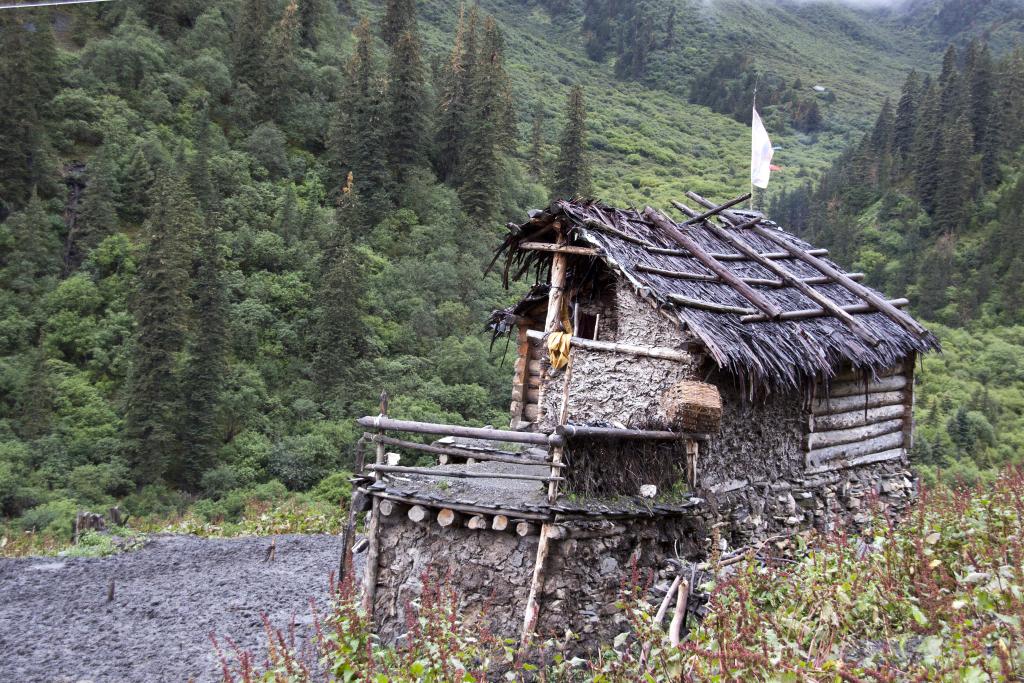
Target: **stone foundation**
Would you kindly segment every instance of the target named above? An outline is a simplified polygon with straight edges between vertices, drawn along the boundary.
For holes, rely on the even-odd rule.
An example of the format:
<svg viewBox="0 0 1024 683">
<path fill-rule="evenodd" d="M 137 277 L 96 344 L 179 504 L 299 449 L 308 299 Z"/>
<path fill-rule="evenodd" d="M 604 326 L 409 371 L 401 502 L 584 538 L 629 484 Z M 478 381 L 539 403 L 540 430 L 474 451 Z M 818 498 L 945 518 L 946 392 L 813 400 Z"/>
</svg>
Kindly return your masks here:
<svg viewBox="0 0 1024 683">
<path fill-rule="evenodd" d="M 667 559 L 678 557 L 695 562 L 707 557 L 715 541 L 723 552 L 777 535 L 813 528 L 831 532 L 844 525 L 852 530 L 870 521 L 872 500 L 889 514 L 900 514 L 916 495 L 915 477 L 899 462 L 890 462 L 815 476 L 751 483 L 739 489 L 723 492 L 703 491 L 703 502 L 684 514 L 665 517 L 561 525 L 569 529 L 569 538 L 551 541 L 544 589 L 540 596 L 539 634 L 563 636 L 567 628 L 580 636 L 578 651 L 587 652 L 625 630 L 624 619 L 615 605 L 624 586 L 637 583 L 647 586 Z M 380 567 L 375 606 L 378 632 L 386 642 L 395 642 L 406 629 L 407 611 L 423 590 L 423 580 L 447 582 L 455 591 L 468 618 L 481 618 L 495 633 L 508 638 L 519 638 L 539 537 L 459 527 L 442 528 L 433 521 L 413 523 L 403 514 L 382 518 L 380 529 Z"/>
</svg>

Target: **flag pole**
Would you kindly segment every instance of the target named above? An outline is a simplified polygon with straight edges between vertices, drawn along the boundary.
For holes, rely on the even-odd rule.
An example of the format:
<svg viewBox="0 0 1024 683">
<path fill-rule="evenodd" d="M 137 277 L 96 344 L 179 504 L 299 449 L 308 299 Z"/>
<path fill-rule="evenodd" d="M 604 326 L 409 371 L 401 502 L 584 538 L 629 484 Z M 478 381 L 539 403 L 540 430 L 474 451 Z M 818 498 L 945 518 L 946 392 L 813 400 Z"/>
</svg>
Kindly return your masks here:
<svg viewBox="0 0 1024 683">
<path fill-rule="evenodd" d="M 754 187 L 753 178 L 751 175 L 750 184 L 750 210 L 753 211 L 754 209 Z M 757 78 L 757 76 L 755 73 L 755 80 L 753 92 L 752 105 L 752 111 L 756 111 Z"/>
</svg>

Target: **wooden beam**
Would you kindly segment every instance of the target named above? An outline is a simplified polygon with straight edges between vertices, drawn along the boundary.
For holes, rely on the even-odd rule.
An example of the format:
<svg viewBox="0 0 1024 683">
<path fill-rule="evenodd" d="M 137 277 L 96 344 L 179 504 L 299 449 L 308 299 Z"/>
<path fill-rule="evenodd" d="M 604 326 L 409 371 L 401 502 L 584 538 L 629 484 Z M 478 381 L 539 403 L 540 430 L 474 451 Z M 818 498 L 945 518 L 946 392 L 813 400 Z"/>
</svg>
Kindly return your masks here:
<svg viewBox="0 0 1024 683">
<path fill-rule="evenodd" d="M 438 525 L 442 527 L 454 527 L 459 518 L 459 514 L 450 508 L 444 508 L 438 511 L 436 520 Z"/>
<path fill-rule="evenodd" d="M 650 207 L 646 207 L 643 214 L 669 237 L 688 250 L 691 254 L 749 301 L 758 309 L 768 316 L 773 318 L 782 314 L 782 309 L 777 306 L 744 282 L 721 263 L 712 257 L 690 237 L 684 234 L 673 225 L 671 221 Z"/>
<path fill-rule="evenodd" d="M 596 438 L 634 440 L 679 440 L 688 439 L 697 441 L 709 439 L 708 435 L 695 433 L 652 430 L 641 430 L 569 425 L 559 425 L 556 429 L 557 433 L 569 441 L 575 438 Z"/>
<path fill-rule="evenodd" d="M 864 286 L 857 283 L 829 264 L 793 244 L 778 231 L 769 230 L 761 226 L 755 225 L 750 229 L 755 233 L 777 244 L 793 256 L 816 268 L 825 275 L 834 279 L 839 284 L 884 314 L 912 334 L 919 337 L 928 334 L 927 330 L 907 314 Z M 711 209 L 714 204 L 694 193 L 687 192 L 687 196 Z M 729 218 L 729 212 L 723 211 L 722 215 Z M 733 214 L 731 219 L 736 222 L 739 218 Z"/>
<path fill-rule="evenodd" d="M 812 451 L 830 447 L 853 443 L 903 430 L 903 419 L 900 417 L 892 420 L 839 430 L 812 432 L 806 436 L 806 449 Z"/>
<path fill-rule="evenodd" d="M 416 523 L 422 522 L 428 519 L 429 515 L 429 509 L 420 505 L 413 505 L 408 511 L 407 515 L 410 520 Z"/>
<path fill-rule="evenodd" d="M 507 529 L 509 522 L 508 516 L 501 514 L 497 514 L 492 517 L 491 524 L 491 529 L 497 531 L 503 531 Z"/>
<path fill-rule="evenodd" d="M 906 456 L 906 449 L 901 447 L 875 453 L 871 453 L 855 457 L 837 460 L 807 468 L 806 474 L 816 474 L 844 469 L 852 467 L 899 459 L 903 460 Z"/>
<path fill-rule="evenodd" d="M 514 509 L 498 506 L 486 506 L 478 504 L 461 503 L 454 500 L 447 500 L 443 504 L 451 509 L 468 514 L 483 514 L 487 515 L 502 514 L 512 518 L 531 520 L 541 522 L 551 519 L 551 514 L 521 509 Z M 399 494 L 394 492 L 370 491 L 359 489 L 372 498 L 377 498 L 396 501 L 411 506 L 419 505 L 428 510 L 436 508 L 440 505 L 437 500 L 432 500 L 413 495 Z"/>
<path fill-rule="evenodd" d="M 521 521 L 516 524 L 515 531 L 518 536 L 523 537 L 539 534 L 541 528 L 537 524 Z M 541 562 L 535 562 L 535 575 L 536 573 L 536 568 Z M 536 601 L 534 599 L 533 604 L 535 605 Z M 544 556 L 546 559 L 546 551 Z M 542 559 L 539 556 L 538 559 Z"/>
<path fill-rule="evenodd" d="M 648 252 L 653 254 L 692 258 L 693 256 L 689 251 L 678 249 L 649 246 L 645 248 Z M 733 254 L 710 252 L 708 254 L 718 261 L 747 261 L 747 257 L 742 254 Z M 780 252 L 767 252 L 762 254 L 765 258 L 774 259 L 788 259 L 793 258 L 790 253 L 784 251 Z M 817 248 L 806 251 L 810 254 L 820 256 L 825 256 L 829 253 L 827 249 L 821 248 Z"/>
<path fill-rule="evenodd" d="M 676 279 L 721 283 L 722 281 L 715 275 L 672 270 L 659 268 L 642 264 L 634 265 L 634 270 L 645 272 L 669 278 Z M 742 281 L 753 286 L 784 287 L 786 283 L 780 279 L 743 277 Z M 832 283 L 832 279 L 824 276 L 801 278 L 802 282 L 809 285 L 820 285 Z M 847 275 L 852 279 L 859 281 L 864 279 L 864 273 L 848 273 Z"/>
<path fill-rule="evenodd" d="M 372 441 L 410 450 L 463 459 L 472 459 L 482 461 L 490 461 L 514 464 L 549 465 L 549 459 L 531 456 L 500 453 L 483 449 L 466 450 L 456 447 L 417 443 L 383 435 L 368 435 Z"/>
<path fill-rule="evenodd" d="M 567 255 L 567 254 L 574 255 L 594 257 L 601 256 L 603 252 L 597 248 L 566 245 L 561 245 L 543 242 L 524 242 L 519 244 L 517 248 L 522 250 L 552 252 L 556 254 Z"/>
<path fill-rule="evenodd" d="M 829 399 L 819 398 L 812 403 L 812 411 L 817 415 L 835 414 L 857 410 L 863 410 L 883 406 L 902 404 L 904 399 L 902 390 L 863 395 L 858 395 Z"/>
<path fill-rule="evenodd" d="M 466 522 L 466 527 L 472 530 L 484 530 L 488 528 L 489 524 L 486 517 L 482 515 L 474 515 Z"/>
<path fill-rule="evenodd" d="M 564 252 L 560 251 L 554 255 L 551 263 L 547 311 L 544 332 L 554 331 L 562 313 L 562 306 L 565 296 L 565 290 L 568 260 Z M 565 234 L 559 234 L 558 245 L 562 247 L 565 243 Z"/>
<path fill-rule="evenodd" d="M 702 222 L 724 210 L 750 199 L 751 195 L 749 192 L 743 195 L 727 202 L 723 204 L 710 209 L 702 214 L 697 215 L 696 213 L 688 220 L 683 223 L 683 225 L 690 225 Z"/>
<path fill-rule="evenodd" d="M 571 340 L 571 346 L 590 350 L 670 360 L 680 362 L 692 362 L 693 356 L 688 353 L 665 347 L 649 347 L 592 340 L 573 336 Z M 543 340 L 546 336 L 543 332 L 531 330 L 527 334 L 532 339 Z"/>
<path fill-rule="evenodd" d="M 826 389 L 820 386 L 817 391 L 818 396 L 823 397 L 837 398 L 847 396 L 892 391 L 904 389 L 908 383 L 907 377 L 903 375 L 892 375 L 894 376 L 880 378 L 879 380 L 866 383 L 862 381 L 840 382 L 834 382 Z"/>
<path fill-rule="evenodd" d="M 768 270 L 793 287 L 833 316 L 839 319 L 857 335 L 872 347 L 877 346 L 880 342 L 879 338 L 833 301 L 804 282 L 790 271 L 782 266 L 761 256 L 759 252 L 737 235 L 727 231 L 710 221 L 704 221 L 702 225 L 720 239 L 745 254 L 752 260 Z M 688 214 L 696 213 L 681 203 L 673 201 L 673 205 L 682 212 Z M 760 219 L 749 221 L 750 227 L 754 227 Z M 723 205 L 717 210 L 725 210 L 727 206 Z"/>
<path fill-rule="evenodd" d="M 808 421 L 808 426 L 811 431 L 823 431 L 847 429 L 884 421 L 894 418 L 903 418 L 906 409 L 900 404 L 893 404 L 869 409 L 865 411 L 863 407 L 853 410 L 825 415 L 812 415 Z"/>
<path fill-rule="evenodd" d="M 777 319 L 773 320 L 761 314 L 743 316 L 740 322 L 747 323 L 769 322 L 806 319 L 832 316 L 831 312 L 824 309 L 802 309 L 783 312 Z M 849 314 L 864 314 L 878 312 L 876 308 L 869 304 L 841 305 L 842 310 Z M 889 302 L 892 306 L 906 306 L 909 302 L 906 298 L 894 299 Z"/>
<path fill-rule="evenodd" d="M 696 299 L 671 292 L 664 295 L 673 303 L 683 307 L 712 311 L 713 312 L 744 315 L 752 315 L 756 314 L 756 310 L 754 309 Z"/>
<path fill-rule="evenodd" d="M 563 480 L 560 476 L 553 478 L 546 476 L 518 474 L 506 472 L 475 472 L 443 470 L 437 468 L 378 465 L 371 465 L 366 468 L 375 472 L 414 474 L 446 478 L 483 478 L 549 482 Z"/>
<path fill-rule="evenodd" d="M 464 437 L 516 443 L 525 443 L 543 445 L 549 444 L 549 437 L 545 434 L 529 432 L 521 432 L 488 428 L 480 428 L 393 419 L 385 416 L 378 417 L 366 416 L 358 419 L 356 423 L 365 428 L 386 431 L 392 431 Z"/>
<path fill-rule="evenodd" d="M 848 459 L 863 455 L 903 447 L 903 435 L 901 429 L 897 431 L 855 442 L 810 450 L 807 454 L 807 461 L 809 466 L 818 466 L 833 460 Z"/>
</svg>

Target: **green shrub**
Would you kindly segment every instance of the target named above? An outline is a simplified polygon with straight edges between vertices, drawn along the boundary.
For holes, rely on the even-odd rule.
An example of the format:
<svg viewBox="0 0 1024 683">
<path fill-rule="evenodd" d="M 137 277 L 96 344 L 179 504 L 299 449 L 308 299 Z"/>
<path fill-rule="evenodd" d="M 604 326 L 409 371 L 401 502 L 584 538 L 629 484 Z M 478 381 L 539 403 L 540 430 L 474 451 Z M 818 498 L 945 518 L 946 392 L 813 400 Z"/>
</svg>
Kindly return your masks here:
<svg viewBox="0 0 1024 683">
<path fill-rule="evenodd" d="M 321 434 L 287 437 L 276 444 L 272 452 L 268 468 L 271 474 L 277 478 L 291 489 L 306 490 L 329 474 L 339 460 L 339 454 L 336 448 L 326 436 Z"/>
<path fill-rule="evenodd" d="M 201 479 L 201 487 L 206 495 L 215 498 L 219 498 L 229 491 L 250 486 L 256 481 L 257 473 L 253 468 L 243 465 L 221 465 L 204 473 Z"/>
<path fill-rule="evenodd" d="M 70 539 L 75 518 L 79 507 L 72 501 L 64 499 L 58 499 L 41 504 L 26 511 L 16 522 L 17 527 L 26 532 L 34 532 L 51 536 L 66 540 Z"/>
<path fill-rule="evenodd" d="M 87 505 L 108 505 L 113 503 L 115 498 L 127 495 L 134 485 L 131 479 L 128 468 L 124 463 L 117 461 L 94 465 L 83 465 L 75 468 L 69 473 L 67 483 L 68 490 L 80 502 Z"/>
<path fill-rule="evenodd" d="M 314 486 L 310 493 L 315 500 L 343 506 L 347 504 L 351 497 L 352 491 L 352 486 L 349 480 L 351 473 L 346 471 L 339 471 L 329 475 Z"/>
<path fill-rule="evenodd" d="M 149 516 L 170 516 L 182 513 L 187 507 L 188 501 L 182 492 L 172 490 L 163 484 L 150 484 L 145 486 L 139 491 L 126 497 L 123 502 L 123 506 L 127 512 L 136 517 Z"/>
</svg>

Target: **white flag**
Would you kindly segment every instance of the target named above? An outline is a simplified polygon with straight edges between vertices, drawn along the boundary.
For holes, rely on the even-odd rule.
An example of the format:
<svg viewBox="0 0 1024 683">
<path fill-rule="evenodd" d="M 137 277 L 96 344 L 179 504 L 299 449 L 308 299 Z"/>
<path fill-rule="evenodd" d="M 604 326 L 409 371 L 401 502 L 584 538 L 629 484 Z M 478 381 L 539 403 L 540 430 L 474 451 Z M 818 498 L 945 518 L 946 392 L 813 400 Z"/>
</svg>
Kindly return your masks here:
<svg viewBox="0 0 1024 683">
<path fill-rule="evenodd" d="M 751 184 L 762 189 L 767 187 L 770 175 L 770 164 L 773 154 L 773 148 L 762 121 L 755 108 L 753 109 L 752 126 L 751 178 Z"/>
</svg>

